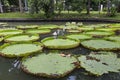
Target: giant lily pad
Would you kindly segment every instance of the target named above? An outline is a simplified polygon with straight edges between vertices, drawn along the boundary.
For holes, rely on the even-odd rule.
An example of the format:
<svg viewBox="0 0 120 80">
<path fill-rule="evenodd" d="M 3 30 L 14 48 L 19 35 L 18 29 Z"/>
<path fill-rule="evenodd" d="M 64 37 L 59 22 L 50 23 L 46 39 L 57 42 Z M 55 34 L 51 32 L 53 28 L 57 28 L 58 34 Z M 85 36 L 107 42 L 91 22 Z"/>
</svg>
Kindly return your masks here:
<svg viewBox="0 0 120 80">
<path fill-rule="evenodd" d="M 90 31 L 95 29 L 91 27 L 90 27 L 79 27 L 78 30 L 83 31 Z"/>
<path fill-rule="evenodd" d="M 107 37 L 106 39 L 116 41 L 120 42 L 120 36 L 109 36 L 111 37 Z"/>
<path fill-rule="evenodd" d="M 67 32 L 72 33 L 81 33 L 83 31 L 75 29 L 74 29 L 71 29 L 67 30 Z"/>
<path fill-rule="evenodd" d="M 108 32 L 102 31 L 88 31 L 90 32 L 86 32 L 84 33 L 89 35 L 96 36 L 107 36 L 114 35 L 114 32 L 110 32 L 106 31 Z"/>
<path fill-rule="evenodd" d="M 46 34 L 51 32 L 51 30 L 47 29 L 29 29 L 25 31 L 26 33 L 35 34 Z"/>
<path fill-rule="evenodd" d="M 20 25 L 16 27 L 19 29 L 33 29 L 38 27 L 38 25 Z"/>
<path fill-rule="evenodd" d="M 120 28 L 120 24 L 110 24 L 109 27 L 116 28 Z"/>
<path fill-rule="evenodd" d="M 16 34 L 19 34 L 23 32 L 22 30 L 1 30 L 0 32 L 0 36 L 4 36 Z"/>
<path fill-rule="evenodd" d="M 21 42 L 23 43 L 10 43 L 4 44 L 4 45 L 0 47 L 0 55 L 7 57 L 20 57 L 28 55 L 32 53 L 37 52 L 42 50 L 42 46 L 40 44 L 32 43 L 25 43 Z"/>
<path fill-rule="evenodd" d="M 114 31 L 118 29 L 116 28 L 101 28 L 96 30 L 105 31 Z"/>
<path fill-rule="evenodd" d="M 55 39 L 51 37 L 50 38 L 46 38 L 41 41 L 45 46 L 46 48 L 55 49 L 66 49 L 73 48 L 79 46 L 79 41 L 71 39 L 67 39 L 59 38 Z"/>
<path fill-rule="evenodd" d="M 25 41 L 23 42 L 30 41 L 35 41 L 39 39 L 39 35 L 35 34 L 15 34 L 17 35 L 6 36 L 4 40 L 6 42 L 18 42 Z"/>
<path fill-rule="evenodd" d="M 67 39 L 68 38 L 79 40 L 82 40 L 91 39 L 92 37 L 88 35 L 82 34 L 70 34 L 72 35 L 67 35 Z"/>
<path fill-rule="evenodd" d="M 39 55 L 31 58 L 28 58 L 22 61 L 22 69 L 26 72 L 34 75 L 46 77 L 55 78 L 63 77 L 75 69 L 77 67 L 73 64 L 78 61 L 73 57 L 67 56 L 65 57 L 64 55 L 64 57 L 59 54 L 54 53 L 46 54 L 43 53 Z"/>
<path fill-rule="evenodd" d="M 39 25 L 41 26 L 37 28 L 39 29 L 56 29 L 60 27 L 57 25 L 53 25 L 49 24 L 47 25 Z"/>
<path fill-rule="evenodd" d="M 84 55 L 83 55 L 79 57 L 78 58 L 80 62 L 80 66 L 82 67 L 87 71 L 97 76 L 98 76 L 111 72 L 119 72 L 120 70 L 120 63 L 119 65 L 120 61 L 120 58 L 117 58 L 117 55 L 115 53 L 109 52 L 100 52 L 96 54 L 91 54 L 86 56 Z"/>
<path fill-rule="evenodd" d="M 89 40 L 81 42 L 82 45 L 87 48 L 95 50 L 120 50 L 120 43 L 111 41 L 103 40 Z"/>
</svg>

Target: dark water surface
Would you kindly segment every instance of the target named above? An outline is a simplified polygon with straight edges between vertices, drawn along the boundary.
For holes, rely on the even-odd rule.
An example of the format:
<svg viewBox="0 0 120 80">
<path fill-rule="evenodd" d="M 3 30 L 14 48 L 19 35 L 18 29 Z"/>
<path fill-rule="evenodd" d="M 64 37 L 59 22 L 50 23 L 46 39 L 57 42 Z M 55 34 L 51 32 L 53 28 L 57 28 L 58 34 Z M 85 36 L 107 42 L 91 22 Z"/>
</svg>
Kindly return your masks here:
<svg viewBox="0 0 120 80">
<path fill-rule="evenodd" d="M 49 78 L 37 77 L 26 73 L 21 70 L 20 67 L 21 59 L 19 58 L 14 58 L 14 59 L 2 57 L 0 55 L 0 80 L 120 80 L 120 72 L 118 73 L 113 73 L 105 74 L 99 77 L 94 76 L 92 75 L 88 75 L 88 73 L 83 69 L 77 69 L 73 71 L 73 72 L 66 76 L 62 78 L 56 79 Z M 89 50 L 81 46 L 78 47 L 73 49 L 65 50 L 60 50 L 64 52 L 69 52 L 76 55 L 83 54 L 81 55 L 86 55 L 90 53 L 92 51 L 90 50 Z M 14 23 L 9 23 L 11 27 L 12 26 L 22 24 L 24 25 L 29 24 L 48 24 L 46 23 L 16 23 L 12 24 Z M 41 39 L 43 39 L 43 38 L 51 36 L 51 34 L 46 34 L 48 35 L 41 35 Z M 51 50 L 46 49 L 43 51 L 48 52 Z M 63 23 L 58 23 L 61 24 L 65 24 Z"/>
</svg>

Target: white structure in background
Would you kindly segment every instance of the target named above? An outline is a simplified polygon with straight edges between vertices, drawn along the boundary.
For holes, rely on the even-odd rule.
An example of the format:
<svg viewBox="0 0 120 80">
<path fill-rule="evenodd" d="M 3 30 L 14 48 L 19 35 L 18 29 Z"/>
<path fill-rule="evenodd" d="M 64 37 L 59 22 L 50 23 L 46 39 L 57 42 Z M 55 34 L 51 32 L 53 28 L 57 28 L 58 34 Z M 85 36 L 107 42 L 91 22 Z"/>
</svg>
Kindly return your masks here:
<svg viewBox="0 0 120 80">
<path fill-rule="evenodd" d="M 28 11 L 28 0 L 24 0 L 24 2 L 25 8 L 24 6 L 25 11 Z"/>
<path fill-rule="evenodd" d="M 56 40 L 58 34 L 57 34 L 56 30 L 52 35 L 53 35 Z"/>
<path fill-rule="evenodd" d="M 101 3 L 100 10 L 102 13 L 103 11 L 103 5 Z"/>
<path fill-rule="evenodd" d="M 3 6 L 1 0 L 0 1 L 0 12 L 3 13 Z"/>
</svg>

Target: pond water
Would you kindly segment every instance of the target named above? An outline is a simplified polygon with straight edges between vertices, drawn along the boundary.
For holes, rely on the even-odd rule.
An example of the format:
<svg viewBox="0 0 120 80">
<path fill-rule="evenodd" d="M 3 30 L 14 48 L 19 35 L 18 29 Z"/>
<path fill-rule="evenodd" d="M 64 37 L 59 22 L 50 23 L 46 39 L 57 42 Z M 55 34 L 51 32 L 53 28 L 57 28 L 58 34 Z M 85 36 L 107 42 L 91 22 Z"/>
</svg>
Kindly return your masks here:
<svg viewBox="0 0 120 80">
<path fill-rule="evenodd" d="M 120 80 L 120 72 L 118 73 L 113 73 L 105 74 L 99 77 L 94 76 L 92 75 L 88 75 L 88 73 L 83 69 L 77 69 L 72 72 L 72 73 L 62 78 L 56 79 L 40 77 L 38 77 L 28 74 L 24 72 L 20 69 L 20 62 L 21 58 L 17 58 L 11 59 L 13 58 L 9 58 L 1 57 L 0 55 L 0 80 Z M 78 54 L 82 54 L 85 55 L 90 53 L 92 51 L 90 50 L 89 50 L 83 47 L 79 46 L 79 47 L 73 49 L 67 50 L 61 50 L 63 51 L 72 53 L 78 55 Z M 47 24 L 45 23 L 16 23 L 12 24 L 14 23 L 9 23 L 11 27 L 12 26 L 13 26 L 21 24 L 25 25 L 26 24 Z M 52 34 L 49 34 L 45 35 L 41 35 L 41 39 L 42 39 L 51 35 Z M 47 50 L 47 52 L 51 51 L 47 49 L 43 50 L 46 52 Z M 65 24 L 63 23 L 59 23 L 60 24 Z M 59 24 L 57 23 L 55 23 L 55 24 Z M 1 44 L 2 46 L 2 43 Z"/>
</svg>

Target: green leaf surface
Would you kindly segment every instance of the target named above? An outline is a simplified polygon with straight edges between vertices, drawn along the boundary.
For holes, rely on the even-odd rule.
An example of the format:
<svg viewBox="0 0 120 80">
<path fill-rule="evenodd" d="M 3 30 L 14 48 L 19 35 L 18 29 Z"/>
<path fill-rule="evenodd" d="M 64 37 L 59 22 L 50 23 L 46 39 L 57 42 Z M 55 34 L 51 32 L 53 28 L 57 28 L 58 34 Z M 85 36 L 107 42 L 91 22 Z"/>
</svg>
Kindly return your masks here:
<svg viewBox="0 0 120 80">
<path fill-rule="evenodd" d="M 41 41 L 45 46 L 46 47 L 52 49 L 66 49 L 73 48 L 79 46 L 79 41 L 71 39 L 67 39 L 59 38 L 55 39 L 51 37 L 50 38 L 46 38 Z"/>
<path fill-rule="evenodd" d="M 0 55 L 7 57 L 19 57 L 28 55 L 32 53 L 37 52 L 42 50 L 42 46 L 40 44 L 32 43 L 7 43 L 3 45 L 0 47 Z"/>
<path fill-rule="evenodd" d="M 25 31 L 26 33 L 35 34 L 43 34 L 50 33 L 52 31 L 48 29 L 29 29 Z"/>
<path fill-rule="evenodd" d="M 120 43 L 111 41 L 103 40 L 89 40 L 81 42 L 82 45 L 87 48 L 94 50 L 120 50 Z"/>
<path fill-rule="evenodd" d="M 68 35 L 65 37 L 77 40 L 82 40 L 91 39 L 92 37 L 88 35 L 82 34 L 70 34 L 72 35 Z"/>
<path fill-rule="evenodd" d="M 77 67 L 72 63 L 77 62 L 77 59 L 71 56 L 68 56 L 64 57 L 57 53 L 53 53 L 45 54 L 43 53 L 39 55 L 31 58 L 26 58 L 26 59 L 22 61 L 22 68 L 25 72 L 39 76 L 49 77 L 56 78 L 62 77 L 66 75 L 75 69 Z"/>
<path fill-rule="evenodd" d="M 21 42 L 24 41 L 22 42 L 31 41 L 35 41 L 39 39 L 39 35 L 35 34 L 15 34 L 17 35 L 7 36 L 5 37 L 4 41 L 7 42 Z"/>
<path fill-rule="evenodd" d="M 95 76 L 100 76 L 106 73 L 113 72 L 119 72 L 120 70 L 120 63 L 119 65 L 120 61 L 120 58 L 117 58 L 117 55 L 115 53 L 109 52 L 99 52 L 95 54 L 91 54 L 86 56 L 83 55 L 79 57 L 78 58 L 80 62 L 80 66 L 84 68 L 84 69 L 92 74 L 97 75 Z"/>
</svg>

